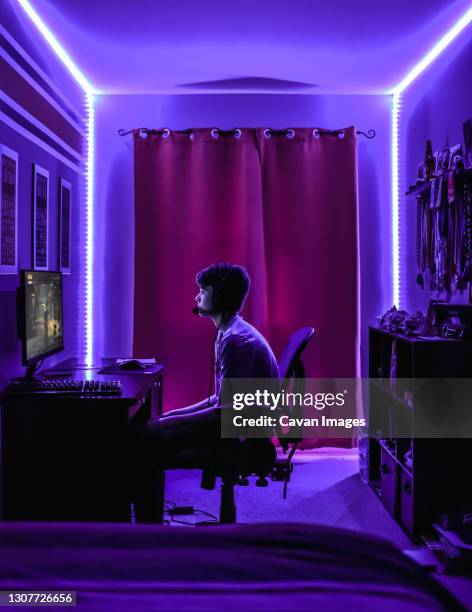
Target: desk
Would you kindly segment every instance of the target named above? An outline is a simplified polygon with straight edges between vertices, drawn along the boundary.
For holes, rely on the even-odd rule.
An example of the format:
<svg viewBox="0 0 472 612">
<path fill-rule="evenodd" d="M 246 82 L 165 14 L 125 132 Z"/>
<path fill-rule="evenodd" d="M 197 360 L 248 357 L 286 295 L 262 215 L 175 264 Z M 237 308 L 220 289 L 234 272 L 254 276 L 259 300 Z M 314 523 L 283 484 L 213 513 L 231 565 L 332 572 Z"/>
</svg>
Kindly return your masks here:
<svg viewBox="0 0 472 612">
<path fill-rule="evenodd" d="M 131 432 L 162 411 L 162 382 L 163 366 L 157 366 L 152 373 L 122 371 L 118 374 L 98 375 L 98 368 L 86 368 L 73 359 L 69 359 L 40 374 L 64 376 L 68 371 L 76 379 L 122 380 L 122 393 L 118 396 L 96 396 L 92 397 L 30 393 L 4 393 L 1 397 L 2 455 L 2 516 L 4 520 L 77 521 L 130 521 L 130 468 Z M 112 364 L 115 360 L 104 358 L 94 365 L 104 367 Z"/>
</svg>

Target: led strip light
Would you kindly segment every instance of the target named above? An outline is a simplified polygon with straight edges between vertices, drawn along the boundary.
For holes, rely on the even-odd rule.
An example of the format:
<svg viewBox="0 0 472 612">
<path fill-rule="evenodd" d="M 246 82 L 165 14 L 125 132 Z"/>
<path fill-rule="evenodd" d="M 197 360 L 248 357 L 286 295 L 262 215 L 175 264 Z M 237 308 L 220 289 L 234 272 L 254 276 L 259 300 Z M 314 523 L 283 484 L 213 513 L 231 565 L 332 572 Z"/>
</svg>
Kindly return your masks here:
<svg viewBox="0 0 472 612">
<path fill-rule="evenodd" d="M 94 96 L 97 92 L 73 61 L 69 55 L 35 10 L 28 0 L 17 0 L 55 53 L 69 71 L 72 76 L 84 91 L 86 99 L 85 103 L 87 114 L 87 129 L 86 134 L 87 150 L 85 174 L 86 186 L 86 204 L 85 241 L 86 247 L 84 273 L 85 277 L 85 306 L 83 316 L 83 326 L 85 341 L 83 348 L 83 357 L 87 365 L 91 365 L 93 361 L 93 344 L 94 340 L 93 331 L 93 250 L 94 222 L 94 129 Z"/>
<path fill-rule="evenodd" d="M 27 0 L 17 0 L 63 63 L 83 89 L 86 95 L 86 106 L 88 111 L 86 180 L 87 184 L 86 213 L 86 239 L 85 284 L 86 303 L 84 320 L 85 330 L 85 358 L 88 364 L 93 360 L 93 244 L 94 224 L 93 220 L 94 192 L 94 94 L 98 93 L 88 81 L 31 5 Z M 399 132 L 401 108 L 401 95 L 405 90 L 455 39 L 472 21 L 472 7 L 464 15 L 407 74 L 392 91 L 392 158 L 392 241 L 393 301 L 399 308 L 402 302 L 401 281 L 401 233 L 400 196 L 401 176 Z"/>
<path fill-rule="evenodd" d="M 392 158 L 392 239 L 393 303 L 398 307 L 402 307 L 403 297 L 401 282 L 401 252 L 402 248 L 401 237 L 401 226 L 402 210 L 400 206 L 401 169 L 400 158 L 400 127 L 401 105 L 401 95 L 457 37 L 472 21 L 472 7 L 446 33 L 418 63 L 413 67 L 396 87 L 391 91 L 392 97 L 392 132 L 391 136 L 392 144 L 391 154 Z"/>
</svg>

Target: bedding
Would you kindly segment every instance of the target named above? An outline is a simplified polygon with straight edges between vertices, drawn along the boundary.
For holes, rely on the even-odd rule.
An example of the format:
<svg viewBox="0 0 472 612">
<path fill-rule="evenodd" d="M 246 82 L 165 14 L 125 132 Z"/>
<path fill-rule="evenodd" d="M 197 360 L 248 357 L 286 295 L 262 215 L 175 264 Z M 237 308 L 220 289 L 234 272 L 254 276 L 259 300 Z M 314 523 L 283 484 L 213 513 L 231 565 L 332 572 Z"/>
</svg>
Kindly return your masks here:
<svg viewBox="0 0 472 612">
<path fill-rule="evenodd" d="M 146 611 L 151 610 L 186 610 L 210 612 L 236 609 L 246 611 L 329 610 L 333 612 L 365 610 L 405 612 L 465 610 L 454 598 L 428 574 L 391 544 L 376 537 L 337 528 L 295 523 L 215 526 L 194 528 L 142 525 L 111 524 L 1 523 L 0 528 L 0 590 L 73 590 L 77 592 L 77 607 L 82 610 Z"/>
</svg>

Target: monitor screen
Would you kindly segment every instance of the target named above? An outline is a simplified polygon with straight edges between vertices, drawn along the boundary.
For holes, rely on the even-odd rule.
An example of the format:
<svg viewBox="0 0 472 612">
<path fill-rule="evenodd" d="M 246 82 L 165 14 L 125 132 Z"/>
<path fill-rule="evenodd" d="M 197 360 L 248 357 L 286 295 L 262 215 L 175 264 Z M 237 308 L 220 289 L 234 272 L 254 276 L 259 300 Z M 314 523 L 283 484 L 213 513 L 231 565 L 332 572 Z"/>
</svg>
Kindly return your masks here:
<svg viewBox="0 0 472 612">
<path fill-rule="evenodd" d="M 62 274 L 58 272 L 30 271 L 21 271 L 21 290 L 23 307 L 21 310 L 22 322 L 23 364 L 28 365 L 64 349 L 63 335 L 62 288 Z"/>
</svg>

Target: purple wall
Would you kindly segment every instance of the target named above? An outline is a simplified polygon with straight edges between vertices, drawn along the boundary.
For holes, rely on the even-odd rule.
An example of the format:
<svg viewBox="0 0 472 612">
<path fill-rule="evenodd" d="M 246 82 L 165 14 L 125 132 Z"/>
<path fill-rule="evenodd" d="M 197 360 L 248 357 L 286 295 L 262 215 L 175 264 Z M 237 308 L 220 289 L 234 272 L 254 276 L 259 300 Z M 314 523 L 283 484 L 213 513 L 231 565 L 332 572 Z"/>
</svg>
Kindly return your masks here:
<svg viewBox="0 0 472 612">
<path fill-rule="evenodd" d="M 83 113 L 83 92 L 81 88 L 52 50 L 16 0 L 3 0 L 0 4 L 0 34 L 2 26 L 45 73 L 56 83 L 60 84 L 60 93 L 69 100 L 72 106 Z"/>
<path fill-rule="evenodd" d="M 81 259 L 83 250 L 80 245 L 80 237 L 83 232 L 84 202 L 84 182 L 81 163 L 76 157 L 83 154 L 84 139 L 65 117 L 72 119 L 83 130 L 83 94 L 55 58 L 25 17 L 18 19 L 11 7 L 4 2 L 1 8 L 0 42 L 9 59 L 2 66 L 2 75 L 10 74 L 2 80 L 2 88 L 7 97 L 1 101 L 0 142 L 18 153 L 18 269 L 32 267 L 32 167 L 34 162 L 50 172 L 49 225 L 49 270 L 58 270 L 58 233 L 59 177 L 72 183 L 72 199 L 71 274 L 64 277 L 64 333 L 66 352 L 49 359 L 48 364 L 79 353 L 82 334 L 78 327 L 81 304 L 80 289 L 82 280 Z M 20 343 L 16 331 L 16 288 L 19 283 L 19 274 L 0 275 L 0 386 L 9 378 L 23 374 Z M 54 81 L 62 83 L 59 91 L 46 82 L 37 65 Z M 12 38 L 20 47 L 24 45 L 36 66 L 12 42 Z M 63 149 L 66 139 L 71 145 L 68 151 Z M 37 105 L 30 100 L 33 95 L 41 102 Z M 61 96 L 65 91 L 69 97 L 67 103 Z M 78 167 L 73 169 L 64 159 Z M 24 70 L 28 76 L 19 75 Z"/>
<path fill-rule="evenodd" d="M 405 191 L 408 185 L 414 184 L 418 166 L 424 159 L 426 139 L 432 139 L 433 150 L 441 150 L 446 146 L 451 146 L 463 142 L 462 124 L 466 120 L 472 118 L 472 83 L 470 77 L 472 73 L 472 46 L 469 27 L 406 91 L 403 97 L 403 110 L 401 122 L 402 164 L 404 178 L 401 192 Z M 415 259 L 416 215 L 416 202 L 414 196 L 401 201 L 401 210 L 403 222 L 402 235 L 403 252 L 402 261 L 404 292 L 403 306 L 409 311 L 420 309 L 425 312 L 430 297 L 438 297 L 427 290 L 422 290 L 416 283 L 417 269 Z M 457 292 L 449 297 L 452 301 L 467 302 L 467 291 Z M 441 299 L 448 299 L 447 294 L 441 294 Z"/>
<path fill-rule="evenodd" d="M 201 95 L 106 96 L 96 99 L 96 130 L 95 251 L 95 297 L 96 303 L 95 350 L 102 355 L 130 355 L 132 343 L 134 239 L 132 136 L 118 137 L 118 128 L 153 127 L 168 127 L 172 129 L 215 126 L 223 128 L 268 126 L 275 128 L 294 126 L 314 126 L 336 128 L 354 125 L 365 131 L 373 127 L 377 132 L 376 139 L 368 141 L 360 135 L 358 146 L 360 222 L 362 344 L 363 371 L 366 371 L 367 325 L 390 305 L 391 286 L 390 207 L 390 98 L 386 96 L 329 96 L 257 94 Z M 172 299 L 172 288 L 165 288 L 163 299 Z"/>
</svg>

